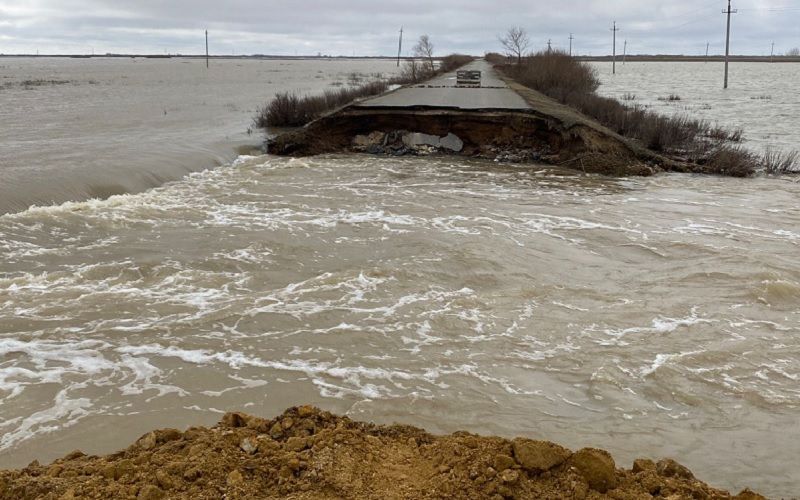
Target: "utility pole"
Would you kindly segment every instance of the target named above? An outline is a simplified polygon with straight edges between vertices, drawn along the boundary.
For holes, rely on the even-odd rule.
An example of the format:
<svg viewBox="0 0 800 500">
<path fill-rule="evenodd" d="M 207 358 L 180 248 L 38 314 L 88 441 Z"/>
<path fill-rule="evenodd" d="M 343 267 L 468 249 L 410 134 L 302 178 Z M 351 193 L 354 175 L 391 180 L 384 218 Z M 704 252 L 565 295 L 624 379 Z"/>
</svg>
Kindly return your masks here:
<svg viewBox="0 0 800 500">
<path fill-rule="evenodd" d="M 573 43 L 574 37 L 572 33 L 570 33 L 569 42 L 570 40 L 569 49 L 569 55 L 572 56 L 573 48 Z"/>
<path fill-rule="evenodd" d="M 723 11 L 723 14 L 727 14 L 727 26 L 726 43 L 725 66 L 724 89 L 728 89 L 729 73 L 729 66 L 730 44 L 731 15 L 738 12 L 738 10 L 733 10 L 731 7 L 731 0 L 728 0 L 728 7 L 726 11 Z"/>
<path fill-rule="evenodd" d="M 206 53 L 206 57 L 207 69 L 209 68 L 209 53 L 208 36 L 208 32 L 206 29 L 205 34 Z"/>
<path fill-rule="evenodd" d="M 707 42 L 707 45 L 705 55 L 705 61 L 707 64 L 709 55 L 710 42 Z"/>
<path fill-rule="evenodd" d="M 613 34 L 613 41 L 612 64 L 612 72 L 615 76 L 616 72 L 616 35 L 619 30 L 616 25 L 616 21 L 614 21 L 612 30 Z"/>
<path fill-rule="evenodd" d="M 627 49 L 627 40 L 624 41 L 623 61 L 623 65 L 625 65 L 626 61 Z"/>
<path fill-rule="evenodd" d="M 399 44 L 397 62 L 397 67 L 401 66 L 400 65 L 400 62 L 402 50 L 403 34 L 403 27 L 401 26 L 400 34 L 399 39 Z"/>
<path fill-rule="evenodd" d="M 774 51 L 775 43 L 773 40 L 771 48 L 770 61 L 771 63 L 774 62 Z"/>
<path fill-rule="evenodd" d="M 552 46 L 551 39 L 549 39 L 548 42 L 548 53 L 551 53 L 552 51 Z"/>
</svg>

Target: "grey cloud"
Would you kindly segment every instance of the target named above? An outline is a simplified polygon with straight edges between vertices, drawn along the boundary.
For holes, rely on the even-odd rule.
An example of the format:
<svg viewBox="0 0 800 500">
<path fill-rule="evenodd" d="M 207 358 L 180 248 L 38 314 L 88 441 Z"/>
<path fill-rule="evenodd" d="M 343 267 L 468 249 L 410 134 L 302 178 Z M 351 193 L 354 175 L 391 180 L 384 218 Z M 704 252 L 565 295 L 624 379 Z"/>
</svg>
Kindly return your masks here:
<svg viewBox="0 0 800 500">
<path fill-rule="evenodd" d="M 201 53 L 203 29 L 211 31 L 212 48 L 215 53 L 328 54 L 392 55 L 395 51 L 397 31 L 402 24 L 410 40 L 423 33 L 430 33 L 439 53 L 459 51 L 476 54 L 499 49 L 496 36 L 512 25 L 521 25 L 530 32 L 534 48 L 543 48 L 551 38 L 555 47 L 566 47 L 569 33 L 575 33 L 577 50 L 582 53 L 603 54 L 610 52 L 611 22 L 616 19 L 621 27 L 620 40 L 627 40 L 632 53 L 701 53 L 708 41 L 715 53 L 724 50 L 724 0 L 675 0 L 666 4 L 628 0 L 563 0 L 559 2 L 509 0 L 500 2 L 469 0 L 408 0 L 403 2 L 367 1 L 278 0 L 268 1 L 242 0 L 119 0 L 114 2 L 95 0 L 0 0 L 0 53 L 41 51 L 55 53 L 87 52 L 91 48 L 98 52 L 167 52 Z M 785 0 L 736 0 L 740 13 L 734 17 L 734 52 L 758 54 L 767 53 L 773 40 L 779 53 L 800 44 L 800 9 Z"/>
</svg>

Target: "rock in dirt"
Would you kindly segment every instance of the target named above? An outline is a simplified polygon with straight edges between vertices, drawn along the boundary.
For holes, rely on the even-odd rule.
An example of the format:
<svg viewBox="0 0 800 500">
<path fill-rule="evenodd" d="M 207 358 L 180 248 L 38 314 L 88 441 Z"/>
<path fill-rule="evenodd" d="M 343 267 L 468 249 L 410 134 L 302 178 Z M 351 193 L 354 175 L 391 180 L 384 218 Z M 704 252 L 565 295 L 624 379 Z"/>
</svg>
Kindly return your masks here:
<svg viewBox="0 0 800 500">
<path fill-rule="evenodd" d="M 570 466 L 576 468 L 587 482 L 591 488 L 601 493 L 605 493 L 610 489 L 614 489 L 617 485 L 615 462 L 609 453 L 603 450 L 591 448 L 585 448 L 573 454 L 569 461 Z"/>
<path fill-rule="evenodd" d="M 570 457 L 571 453 L 569 450 L 558 445 L 544 441 L 537 441 L 518 438 L 513 441 L 513 448 L 514 456 L 519 464 L 528 471 L 535 473 L 539 473 L 547 471 L 563 463 Z"/>
<path fill-rule="evenodd" d="M 657 462 L 656 469 L 658 474 L 664 477 L 678 477 L 686 479 L 692 479 L 695 477 L 688 468 L 671 459 L 664 459 Z"/>
</svg>

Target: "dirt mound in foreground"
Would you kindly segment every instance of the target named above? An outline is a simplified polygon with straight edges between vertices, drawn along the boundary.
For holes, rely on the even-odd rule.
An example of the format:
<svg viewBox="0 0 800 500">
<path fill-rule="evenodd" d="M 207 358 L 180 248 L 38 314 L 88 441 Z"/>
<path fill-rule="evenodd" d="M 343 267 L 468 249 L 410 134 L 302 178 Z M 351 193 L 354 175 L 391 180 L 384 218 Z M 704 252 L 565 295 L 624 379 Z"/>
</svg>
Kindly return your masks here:
<svg viewBox="0 0 800 500">
<path fill-rule="evenodd" d="M 309 406 L 290 409 L 276 419 L 270 420 L 229 412 L 215 428 L 191 428 L 184 432 L 172 429 L 149 432 L 124 451 L 104 457 L 87 456 L 76 451 L 46 467 L 34 462 L 23 470 L 0 472 L 0 499 L 133 498 L 147 500 L 166 498 L 216 499 L 275 498 L 309 499 L 326 498 L 498 498 L 608 498 L 627 499 L 652 498 L 753 499 L 764 498 L 746 490 L 735 497 L 695 479 L 690 471 L 672 460 L 637 460 L 631 470 L 617 469 L 612 457 L 605 451 L 587 448 L 574 453 L 553 443 L 523 439 L 512 440 L 461 433 L 439 437 L 409 426 L 382 426 L 357 422 Z"/>
</svg>

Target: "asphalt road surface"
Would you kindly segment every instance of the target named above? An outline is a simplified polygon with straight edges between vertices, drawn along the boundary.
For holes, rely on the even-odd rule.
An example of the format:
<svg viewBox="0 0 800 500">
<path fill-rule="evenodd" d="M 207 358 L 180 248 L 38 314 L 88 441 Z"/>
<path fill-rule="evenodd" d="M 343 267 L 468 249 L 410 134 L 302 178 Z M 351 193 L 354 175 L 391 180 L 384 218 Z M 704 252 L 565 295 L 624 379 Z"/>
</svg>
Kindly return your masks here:
<svg viewBox="0 0 800 500">
<path fill-rule="evenodd" d="M 508 110 L 531 109 L 524 99 L 506 85 L 498 76 L 490 64 L 484 60 L 478 60 L 460 69 L 475 70 L 482 72 L 481 88 L 457 87 L 457 81 L 456 72 L 446 73 L 422 84 L 403 88 L 375 98 L 362 101 L 356 107 L 414 107 L 421 106 L 437 108 L 476 109 L 499 109 Z"/>
</svg>

